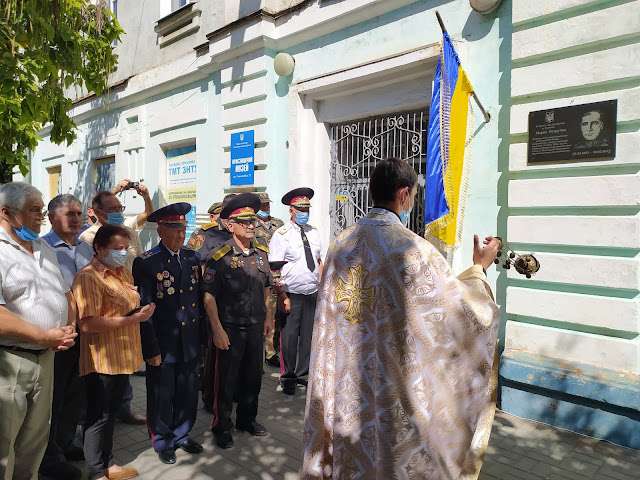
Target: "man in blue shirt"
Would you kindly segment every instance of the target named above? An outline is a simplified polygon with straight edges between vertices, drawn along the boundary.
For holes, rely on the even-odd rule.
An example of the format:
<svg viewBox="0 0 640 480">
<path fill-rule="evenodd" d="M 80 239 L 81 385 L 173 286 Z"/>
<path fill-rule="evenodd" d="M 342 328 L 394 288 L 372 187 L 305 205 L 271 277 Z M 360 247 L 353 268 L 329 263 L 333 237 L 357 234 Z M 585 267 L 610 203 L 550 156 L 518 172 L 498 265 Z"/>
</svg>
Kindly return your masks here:
<svg viewBox="0 0 640 480">
<path fill-rule="evenodd" d="M 75 346 L 63 352 L 56 353 L 54 364 L 54 389 L 50 430 L 48 446 L 40 468 L 40 474 L 49 479 L 72 479 L 81 477 L 81 472 L 66 461 L 78 461 L 84 458 L 82 449 L 73 444 L 76 428 L 84 400 L 83 386 L 78 371 L 79 341 Z M 54 197 L 48 204 L 48 217 L 53 229 L 42 237 L 55 251 L 66 289 L 70 288 L 77 272 L 89 263 L 93 255 L 92 246 L 78 240 L 78 236 L 82 223 L 82 208 L 78 199 L 69 193 Z"/>
</svg>

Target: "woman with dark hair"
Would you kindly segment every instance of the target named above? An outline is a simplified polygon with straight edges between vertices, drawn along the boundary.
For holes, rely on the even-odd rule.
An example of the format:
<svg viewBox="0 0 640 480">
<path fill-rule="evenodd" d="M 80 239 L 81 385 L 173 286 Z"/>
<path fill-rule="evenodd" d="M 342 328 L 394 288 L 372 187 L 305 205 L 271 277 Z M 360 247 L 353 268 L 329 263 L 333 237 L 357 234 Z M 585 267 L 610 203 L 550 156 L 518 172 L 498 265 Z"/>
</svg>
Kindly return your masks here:
<svg viewBox="0 0 640 480">
<path fill-rule="evenodd" d="M 151 317 L 155 308 L 153 303 L 139 309 L 140 299 L 130 272 L 125 267 L 130 238 L 127 229 L 121 226 L 108 224 L 99 228 L 92 243 L 95 255 L 90 264 L 77 274 L 73 286 L 73 291 L 78 307 L 78 324 L 81 332 L 80 353 L 80 375 L 85 377 L 87 400 L 87 411 L 84 429 L 84 452 L 91 479 L 123 480 L 136 477 L 139 473 L 134 469 L 114 465 L 112 452 L 115 415 L 121 403 L 128 375 L 136 371 L 143 362 L 142 356 L 139 324 Z"/>
</svg>

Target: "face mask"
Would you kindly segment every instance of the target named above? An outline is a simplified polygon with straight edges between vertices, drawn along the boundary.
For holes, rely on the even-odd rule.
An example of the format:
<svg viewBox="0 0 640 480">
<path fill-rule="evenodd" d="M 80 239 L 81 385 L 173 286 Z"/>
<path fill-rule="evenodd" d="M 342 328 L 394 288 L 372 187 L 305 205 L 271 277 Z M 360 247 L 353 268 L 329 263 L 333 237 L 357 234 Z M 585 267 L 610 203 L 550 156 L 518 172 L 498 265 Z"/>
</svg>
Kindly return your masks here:
<svg viewBox="0 0 640 480">
<path fill-rule="evenodd" d="M 269 212 L 264 212 L 266 211 L 259 210 L 256 214 L 259 218 L 263 220 L 267 220 L 269 218 L 270 214 Z"/>
<path fill-rule="evenodd" d="M 400 212 L 399 215 L 401 221 L 405 227 L 409 227 L 408 226 L 410 220 L 410 216 L 412 209 L 408 209 L 410 210 Z"/>
<path fill-rule="evenodd" d="M 295 220 L 298 225 L 304 225 L 308 223 L 309 217 L 309 213 L 307 212 L 296 212 L 295 216 Z"/>
<path fill-rule="evenodd" d="M 13 229 L 15 233 L 21 240 L 26 241 L 32 241 L 36 240 L 39 236 L 39 234 L 33 231 L 24 225 L 20 227 Z"/>
<path fill-rule="evenodd" d="M 105 263 L 113 267 L 121 267 L 125 265 L 128 257 L 128 253 L 127 250 L 110 250 L 107 256 L 105 259 Z"/>
<path fill-rule="evenodd" d="M 107 216 L 107 223 L 109 224 L 118 225 L 122 225 L 124 222 L 125 218 L 122 212 L 109 212 Z"/>
</svg>

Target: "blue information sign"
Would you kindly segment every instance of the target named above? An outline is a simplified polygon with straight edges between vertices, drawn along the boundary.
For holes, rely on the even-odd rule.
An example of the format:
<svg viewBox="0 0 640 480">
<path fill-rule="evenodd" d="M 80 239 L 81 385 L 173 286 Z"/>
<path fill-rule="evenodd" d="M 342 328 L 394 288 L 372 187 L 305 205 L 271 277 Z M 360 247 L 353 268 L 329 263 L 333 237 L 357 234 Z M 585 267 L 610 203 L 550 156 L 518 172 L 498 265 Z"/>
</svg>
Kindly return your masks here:
<svg viewBox="0 0 640 480">
<path fill-rule="evenodd" d="M 230 176 L 230 185 L 252 185 L 254 182 L 254 130 L 249 130 L 244 132 L 232 133 L 231 138 L 230 151 L 231 155 Z"/>
</svg>

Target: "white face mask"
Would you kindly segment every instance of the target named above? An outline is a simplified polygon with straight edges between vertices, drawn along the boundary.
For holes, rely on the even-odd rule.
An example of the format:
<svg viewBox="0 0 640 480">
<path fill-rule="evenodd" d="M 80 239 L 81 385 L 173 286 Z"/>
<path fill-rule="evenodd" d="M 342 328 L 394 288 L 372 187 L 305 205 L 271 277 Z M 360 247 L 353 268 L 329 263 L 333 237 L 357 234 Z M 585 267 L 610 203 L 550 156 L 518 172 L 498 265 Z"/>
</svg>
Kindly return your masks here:
<svg viewBox="0 0 640 480">
<path fill-rule="evenodd" d="M 128 257 L 128 253 L 127 250 L 118 250 L 110 249 L 108 254 L 104 260 L 107 265 L 114 267 L 121 267 L 125 265 Z"/>
</svg>

